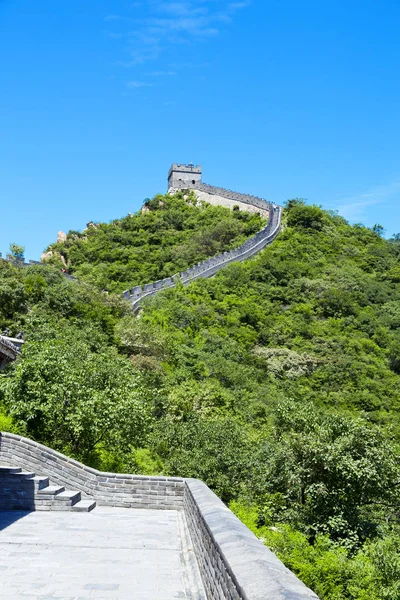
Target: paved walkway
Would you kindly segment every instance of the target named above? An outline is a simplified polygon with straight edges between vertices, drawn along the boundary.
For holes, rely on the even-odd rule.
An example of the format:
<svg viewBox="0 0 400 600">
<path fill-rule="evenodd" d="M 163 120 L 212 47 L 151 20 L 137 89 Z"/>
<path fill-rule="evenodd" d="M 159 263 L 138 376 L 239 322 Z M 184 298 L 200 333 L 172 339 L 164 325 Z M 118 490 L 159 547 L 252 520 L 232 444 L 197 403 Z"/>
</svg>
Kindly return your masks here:
<svg viewBox="0 0 400 600">
<path fill-rule="evenodd" d="M 172 600 L 178 599 L 204 600 L 205 596 L 182 514 L 176 511 L 163 511 L 97 507 L 92 513 L 51 512 L 0 512 L 0 600 L 19 600 L 27 598 L 34 600 Z"/>
</svg>

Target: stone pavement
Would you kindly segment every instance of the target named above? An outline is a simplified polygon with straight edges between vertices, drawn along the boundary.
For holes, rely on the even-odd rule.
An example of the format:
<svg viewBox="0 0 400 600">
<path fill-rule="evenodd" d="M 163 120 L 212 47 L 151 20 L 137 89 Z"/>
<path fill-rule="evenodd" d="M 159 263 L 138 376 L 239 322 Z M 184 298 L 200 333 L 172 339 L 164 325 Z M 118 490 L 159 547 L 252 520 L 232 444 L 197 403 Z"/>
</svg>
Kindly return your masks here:
<svg viewBox="0 0 400 600">
<path fill-rule="evenodd" d="M 156 510 L 97 507 L 92 513 L 50 512 L 24 512 L 8 511 L 0 512 L 0 600 L 54 600 L 205 600 L 201 579 L 182 512 L 167 510 Z"/>
</svg>

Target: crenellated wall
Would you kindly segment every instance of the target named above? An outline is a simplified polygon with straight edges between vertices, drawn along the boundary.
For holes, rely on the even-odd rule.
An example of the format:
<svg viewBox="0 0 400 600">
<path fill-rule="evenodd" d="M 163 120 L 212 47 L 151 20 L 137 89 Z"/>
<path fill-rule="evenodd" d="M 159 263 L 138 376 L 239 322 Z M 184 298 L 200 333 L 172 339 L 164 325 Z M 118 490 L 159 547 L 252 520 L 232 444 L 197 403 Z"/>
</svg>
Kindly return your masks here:
<svg viewBox="0 0 400 600">
<path fill-rule="evenodd" d="M 270 218 L 266 226 L 254 236 L 235 249 L 210 258 L 189 268 L 184 272 L 179 273 L 167 278 L 141 286 L 137 286 L 124 292 L 124 298 L 131 302 L 136 311 L 139 307 L 140 303 L 144 298 L 152 295 L 161 290 L 174 287 L 179 279 L 185 286 L 200 277 L 210 277 L 229 264 L 233 262 L 242 261 L 256 254 L 272 242 L 277 236 L 280 230 L 281 216 L 282 211 L 281 207 L 271 207 Z"/>
<path fill-rule="evenodd" d="M 38 261 L 33 260 L 29 260 L 29 262 L 25 262 L 25 258 L 17 258 L 11 255 L 7 254 L 5 258 L 2 257 L 2 253 L 0 253 L 0 259 L 10 262 L 17 266 L 28 267 L 26 266 L 39 265 L 44 264 Z"/>
<path fill-rule="evenodd" d="M 4 368 L 7 363 L 14 360 L 18 357 L 20 353 L 19 348 L 14 344 L 6 337 L 0 335 L 0 372 Z"/>
<path fill-rule="evenodd" d="M 232 262 L 242 261 L 256 254 L 272 242 L 279 233 L 282 213 L 281 207 L 273 205 L 264 199 L 253 195 L 239 193 L 227 189 L 206 184 L 201 181 L 202 173 L 201 166 L 178 164 L 174 163 L 171 167 L 168 174 L 168 185 L 170 193 L 180 190 L 194 190 L 202 193 L 210 198 L 215 196 L 217 204 L 224 199 L 230 202 L 235 202 L 251 207 L 269 216 L 267 225 L 253 237 L 237 248 L 219 255 L 210 258 L 189 268 L 185 271 L 164 279 L 131 288 L 123 293 L 124 298 L 132 303 L 133 309 L 137 311 L 143 299 L 156 293 L 161 290 L 167 289 L 175 286 L 177 281 L 181 281 L 185 286 L 200 277 L 210 277 Z"/>
<path fill-rule="evenodd" d="M 177 187 L 177 185 L 171 190 L 174 191 L 188 189 L 196 190 L 205 192 L 211 195 L 219 196 L 230 200 L 252 205 L 263 210 L 268 210 L 271 206 L 269 202 L 262 198 L 257 196 L 236 192 L 228 189 L 210 185 L 199 181 L 194 183 L 186 181 L 182 181 Z"/>
</svg>

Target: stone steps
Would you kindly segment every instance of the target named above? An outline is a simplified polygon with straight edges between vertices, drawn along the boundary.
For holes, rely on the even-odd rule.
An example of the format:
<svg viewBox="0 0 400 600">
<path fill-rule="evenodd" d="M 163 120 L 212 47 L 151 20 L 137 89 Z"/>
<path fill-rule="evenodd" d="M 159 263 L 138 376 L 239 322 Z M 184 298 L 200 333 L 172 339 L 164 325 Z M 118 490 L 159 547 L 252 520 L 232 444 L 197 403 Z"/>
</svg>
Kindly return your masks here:
<svg viewBox="0 0 400 600">
<path fill-rule="evenodd" d="M 96 505 L 96 501 L 81 498 L 81 491 L 67 490 L 62 486 L 50 485 L 49 477 L 43 476 L 38 476 L 33 472 L 25 472 L 20 468 L 0 465 L 0 510 L 32 510 L 43 511 L 47 510 L 56 511 L 65 511 L 88 512 L 94 509 Z"/>
</svg>

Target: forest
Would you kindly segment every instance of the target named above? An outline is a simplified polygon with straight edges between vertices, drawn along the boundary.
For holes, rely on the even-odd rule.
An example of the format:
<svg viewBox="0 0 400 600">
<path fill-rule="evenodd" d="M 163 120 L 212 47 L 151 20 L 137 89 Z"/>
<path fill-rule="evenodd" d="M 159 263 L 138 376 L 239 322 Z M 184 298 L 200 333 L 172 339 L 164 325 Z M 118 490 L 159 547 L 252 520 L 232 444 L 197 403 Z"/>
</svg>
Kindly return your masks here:
<svg viewBox="0 0 400 600">
<path fill-rule="evenodd" d="M 235 513 L 323 600 L 400 600 L 400 416 L 400 234 L 385 240 L 382 227 L 351 226 L 339 215 L 297 199 L 286 202 L 282 232 L 272 245 L 250 260 L 228 266 L 211 279 L 199 279 L 187 287 L 180 284 L 145 301 L 138 316 L 119 294 L 126 288 L 172 274 L 211 255 L 241 243 L 264 225 L 260 216 L 195 203 L 192 196 L 175 195 L 146 200 L 144 212 L 68 234 L 66 242 L 50 246 L 52 264 L 22 268 L 0 259 L 0 329 L 24 330 L 25 340 L 22 357 L 0 374 L 0 430 L 19 432 L 102 470 L 197 477 L 205 481 Z M 67 280 L 60 269 L 64 263 L 77 280 Z"/>
<path fill-rule="evenodd" d="M 159 195 L 152 199 L 146 199 L 140 212 L 108 223 L 88 223 L 87 229 L 82 232 L 70 230 L 65 241 L 50 245 L 47 249 L 49 262 L 60 267 L 66 267 L 69 273 L 84 281 L 111 292 L 121 292 L 134 286 L 171 276 L 202 260 L 238 246 L 261 229 L 265 222 L 258 213 L 252 214 L 239 210 L 237 205 L 234 210 L 198 201 L 193 192 L 178 192 L 174 195 Z"/>
</svg>

